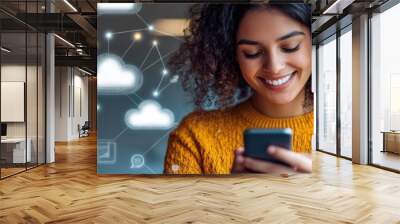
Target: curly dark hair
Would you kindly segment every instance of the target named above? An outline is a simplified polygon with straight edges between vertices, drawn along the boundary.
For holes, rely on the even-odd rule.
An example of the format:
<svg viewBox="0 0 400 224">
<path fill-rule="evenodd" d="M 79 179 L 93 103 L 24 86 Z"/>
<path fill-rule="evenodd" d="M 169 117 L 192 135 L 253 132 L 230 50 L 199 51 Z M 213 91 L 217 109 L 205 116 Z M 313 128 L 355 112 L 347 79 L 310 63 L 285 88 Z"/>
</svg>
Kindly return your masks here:
<svg viewBox="0 0 400 224">
<path fill-rule="evenodd" d="M 224 108 L 249 97 L 252 93 L 250 88 L 243 78 L 238 64 L 236 60 L 236 35 L 240 21 L 248 10 L 263 8 L 267 9 L 272 8 L 279 10 L 303 25 L 311 29 L 311 10 L 309 4 L 297 3 L 286 3 L 284 4 L 269 3 L 265 4 L 198 4 L 193 6 L 190 10 L 190 22 L 189 26 L 185 31 L 185 40 L 177 52 L 170 58 L 169 63 L 171 70 L 180 76 L 184 90 L 192 93 L 194 97 L 194 104 L 198 107 L 205 107 Z M 305 108 L 313 105 L 313 95 L 311 89 L 311 76 L 305 87 L 306 95 L 304 105 Z"/>
</svg>

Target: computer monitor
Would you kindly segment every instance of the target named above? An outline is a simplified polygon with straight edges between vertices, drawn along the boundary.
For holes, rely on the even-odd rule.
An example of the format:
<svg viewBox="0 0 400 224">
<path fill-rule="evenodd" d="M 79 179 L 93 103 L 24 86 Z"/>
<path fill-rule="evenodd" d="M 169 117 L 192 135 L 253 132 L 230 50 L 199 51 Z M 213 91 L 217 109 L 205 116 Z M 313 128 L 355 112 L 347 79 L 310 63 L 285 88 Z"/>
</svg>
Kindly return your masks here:
<svg viewBox="0 0 400 224">
<path fill-rule="evenodd" d="M 1 136 L 4 137 L 2 136 L 6 137 L 7 135 L 7 124 L 5 123 L 1 123 Z"/>
</svg>

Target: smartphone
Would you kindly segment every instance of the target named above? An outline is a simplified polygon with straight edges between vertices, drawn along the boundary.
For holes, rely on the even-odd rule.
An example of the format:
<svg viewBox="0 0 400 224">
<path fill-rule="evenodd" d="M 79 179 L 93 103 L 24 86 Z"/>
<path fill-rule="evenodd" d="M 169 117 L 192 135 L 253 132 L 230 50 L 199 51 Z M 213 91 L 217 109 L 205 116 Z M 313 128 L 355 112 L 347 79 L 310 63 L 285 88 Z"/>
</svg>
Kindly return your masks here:
<svg viewBox="0 0 400 224">
<path fill-rule="evenodd" d="M 292 139 L 292 131 L 289 127 L 284 129 L 246 129 L 244 132 L 244 143 L 245 147 L 244 156 L 275 163 L 288 166 L 285 162 L 278 160 L 274 158 L 268 154 L 267 149 L 270 145 L 278 146 L 291 151 Z"/>
</svg>

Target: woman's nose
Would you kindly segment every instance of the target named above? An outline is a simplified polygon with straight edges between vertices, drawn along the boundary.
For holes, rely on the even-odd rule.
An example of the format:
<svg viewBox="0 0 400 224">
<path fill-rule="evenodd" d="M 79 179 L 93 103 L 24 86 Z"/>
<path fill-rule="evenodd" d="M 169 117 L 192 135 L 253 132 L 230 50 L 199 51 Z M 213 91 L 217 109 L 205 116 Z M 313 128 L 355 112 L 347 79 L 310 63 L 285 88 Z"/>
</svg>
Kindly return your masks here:
<svg viewBox="0 0 400 224">
<path fill-rule="evenodd" d="M 268 73 L 275 74 L 279 74 L 282 69 L 284 69 L 285 65 L 284 58 L 278 53 L 280 52 L 271 52 L 273 53 L 269 53 L 269 54 L 265 59 L 263 66 L 263 70 Z"/>
</svg>

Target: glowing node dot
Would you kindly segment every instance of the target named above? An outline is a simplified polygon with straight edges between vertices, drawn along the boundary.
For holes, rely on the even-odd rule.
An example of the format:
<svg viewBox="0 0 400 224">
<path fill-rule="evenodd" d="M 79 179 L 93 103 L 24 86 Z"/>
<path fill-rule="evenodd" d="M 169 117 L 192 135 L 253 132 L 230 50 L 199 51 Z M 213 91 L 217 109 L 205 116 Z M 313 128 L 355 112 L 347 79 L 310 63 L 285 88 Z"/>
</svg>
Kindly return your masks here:
<svg viewBox="0 0 400 224">
<path fill-rule="evenodd" d="M 105 36 L 106 38 L 107 39 L 111 39 L 113 35 L 111 32 L 106 32 Z"/>
<path fill-rule="evenodd" d="M 152 44 L 154 45 L 152 46 L 157 46 L 158 45 L 158 41 L 157 40 L 153 40 Z"/>
<path fill-rule="evenodd" d="M 153 91 L 153 95 L 154 97 L 158 97 L 159 96 L 159 92 L 157 91 Z"/>
<path fill-rule="evenodd" d="M 164 69 L 163 68 L 162 73 L 163 75 L 167 75 L 168 74 L 168 70 Z"/>
<path fill-rule="evenodd" d="M 142 34 L 139 32 L 134 33 L 134 37 L 133 35 L 134 40 L 138 41 L 142 39 Z"/>
<path fill-rule="evenodd" d="M 154 26 L 153 25 L 149 25 L 148 28 L 148 30 L 153 31 L 154 30 Z"/>
</svg>

